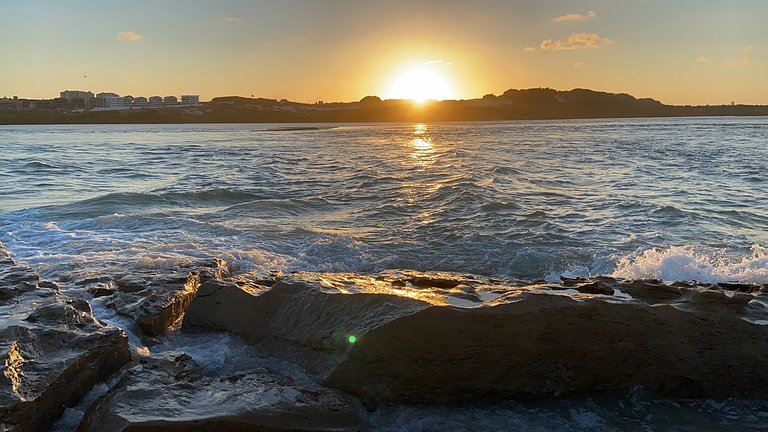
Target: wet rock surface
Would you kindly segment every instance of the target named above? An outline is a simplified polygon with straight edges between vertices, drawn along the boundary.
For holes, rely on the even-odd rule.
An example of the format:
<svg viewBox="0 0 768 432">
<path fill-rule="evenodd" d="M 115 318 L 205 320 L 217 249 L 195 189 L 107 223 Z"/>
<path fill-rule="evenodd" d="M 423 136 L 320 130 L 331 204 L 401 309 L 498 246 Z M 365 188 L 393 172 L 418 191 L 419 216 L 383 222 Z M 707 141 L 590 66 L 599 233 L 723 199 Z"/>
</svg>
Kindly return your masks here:
<svg viewBox="0 0 768 432">
<path fill-rule="evenodd" d="M 606 278 L 575 280 L 562 284 L 537 283 L 532 285 L 456 275 L 425 275 L 406 272 L 390 272 L 377 275 L 296 273 L 284 276 L 269 287 L 243 276 L 232 280 L 210 282 L 202 285 L 186 316 L 184 328 L 230 331 L 274 354 L 297 362 L 315 373 L 327 385 L 354 394 L 370 405 L 392 401 L 422 403 L 503 397 L 524 398 L 624 391 L 638 384 L 653 394 L 682 397 L 767 396 L 768 373 L 762 365 L 768 356 L 768 333 L 765 326 L 755 324 L 765 308 L 758 288 L 725 291 L 716 287 L 666 285 L 659 281 L 622 281 Z"/>
<path fill-rule="evenodd" d="M 139 364 L 126 372 L 118 384 L 92 406 L 80 425 L 78 432 L 161 431 L 358 431 L 359 421 L 353 399 L 317 385 L 295 382 L 292 378 L 267 369 L 244 370 L 228 376 L 206 376 L 188 355 L 178 352 L 167 352 L 142 358 Z"/>
<path fill-rule="evenodd" d="M 105 274 L 84 274 L 55 283 L 43 281 L 33 269 L 17 263 L 0 247 L 0 431 L 44 431 L 66 407 L 74 404 L 95 384 L 110 379 L 114 386 L 88 409 L 79 431 L 110 431 L 361 430 L 360 404 L 370 409 L 396 404 L 428 404 L 448 402 L 543 399 L 566 396 L 623 393 L 640 387 L 652 395 L 692 398 L 768 397 L 768 373 L 763 365 L 768 355 L 768 296 L 764 286 L 732 283 L 666 282 L 655 280 L 621 280 L 608 277 L 562 278 L 558 283 L 542 280 L 531 282 L 463 274 L 387 270 L 376 274 L 326 273 L 251 273 L 236 275 L 222 260 L 203 260 L 164 269 L 135 269 Z M 247 342 L 248 355 L 238 354 L 225 370 L 199 365 L 183 345 L 168 345 L 172 339 L 208 340 L 212 331 L 235 335 Z M 124 332 L 101 324 L 93 317 L 92 306 L 107 318 L 143 334 L 131 340 L 138 346 L 133 363 L 117 373 L 130 357 Z M 242 362 L 254 353 L 265 354 L 303 371 L 300 379 L 271 363 Z M 180 326 L 182 331 L 162 338 Z"/>
<path fill-rule="evenodd" d="M 59 417 L 66 407 L 74 404 L 95 385 L 115 373 L 130 358 L 126 336 L 121 330 L 103 325 L 95 319 L 87 301 L 59 294 L 55 283 L 41 281 L 34 269 L 16 264 L 0 244 L 0 430 L 17 432 L 44 431 Z"/>
<path fill-rule="evenodd" d="M 201 283 L 215 279 L 220 279 L 230 275 L 231 269 L 224 261 L 216 259 L 191 262 L 169 270 L 139 270 L 113 276 L 91 277 L 74 282 L 86 288 L 94 298 L 105 297 L 105 305 L 115 310 L 119 315 L 133 319 L 137 324 L 145 336 L 156 337 L 163 335 L 179 321 L 194 297 Z"/>
</svg>

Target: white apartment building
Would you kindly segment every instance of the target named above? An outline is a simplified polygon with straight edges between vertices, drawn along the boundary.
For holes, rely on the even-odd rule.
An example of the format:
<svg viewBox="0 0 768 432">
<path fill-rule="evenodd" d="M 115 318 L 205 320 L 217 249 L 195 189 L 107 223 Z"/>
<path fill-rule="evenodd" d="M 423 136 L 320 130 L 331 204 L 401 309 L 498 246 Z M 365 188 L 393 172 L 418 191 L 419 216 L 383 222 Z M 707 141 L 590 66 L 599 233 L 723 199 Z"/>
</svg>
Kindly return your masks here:
<svg viewBox="0 0 768 432">
<path fill-rule="evenodd" d="M 94 94 L 89 91 L 80 91 L 76 90 L 76 91 L 65 90 L 65 91 L 60 92 L 60 98 L 68 100 L 79 99 L 88 100 L 94 98 Z"/>
<path fill-rule="evenodd" d="M 199 95 L 181 95 L 181 103 L 182 105 L 191 106 L 196 106 L 200 105 L 199 99 Z"/>
<path fill-rule="evenodd" d="M 101 92 L 95 95 L 89 91 L 74 91 L 66 90 L 60 92 L 61 98 L 76 104 L 85 109 L 108 110 L 114 110 L 138 108 L 190 107 L 191 106 L 200 106 L 199 95 L 181 95 L 181 104 L 176 96 L 152 96 L 148 98 L 140 96 L 134 97 L 130 95 L 122 96 L 112 92 Z"/>
<path fill-rule="evenodd" d="M 159 96 L 150 96 L 148 100 L 148 105 L 146 105 L 150 108 L 162 108 L 163 106 L 163 98 Z"/>
</svg>

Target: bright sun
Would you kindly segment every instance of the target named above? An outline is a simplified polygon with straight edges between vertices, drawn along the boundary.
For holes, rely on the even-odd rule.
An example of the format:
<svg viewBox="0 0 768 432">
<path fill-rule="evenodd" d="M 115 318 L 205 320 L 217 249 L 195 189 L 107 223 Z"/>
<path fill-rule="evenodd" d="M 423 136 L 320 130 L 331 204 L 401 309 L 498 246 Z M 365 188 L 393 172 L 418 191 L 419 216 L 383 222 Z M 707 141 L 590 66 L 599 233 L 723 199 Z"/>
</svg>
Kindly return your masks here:
<svg viewBox="0 0 768 432">
<path fill-rule="evenodd" d="M 388 98 L 395 99 L 409 99 L 420 103 L 429 100 L 443 100 L 455 98 L 454 92 L 448 80 L 439 74 L 424 67 L 419 67 L 408 71 L 396 78 L 392 83 L 389 91 Z"/>
</svg>

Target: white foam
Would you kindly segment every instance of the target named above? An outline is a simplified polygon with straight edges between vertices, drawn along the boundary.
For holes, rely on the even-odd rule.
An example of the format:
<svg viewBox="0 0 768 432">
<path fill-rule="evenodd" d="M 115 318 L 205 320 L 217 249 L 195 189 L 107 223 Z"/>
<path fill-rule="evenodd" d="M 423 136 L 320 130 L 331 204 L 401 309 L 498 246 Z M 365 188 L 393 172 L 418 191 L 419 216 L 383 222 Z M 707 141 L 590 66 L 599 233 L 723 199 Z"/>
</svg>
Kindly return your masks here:
<svg viewBox="0 0 768 432">
<path fill-rule="evenodd" d="M 134 265 L 134 269 L 149 269 L 153 270 L 168 269 L 173 269 L 191 264 L 191 259 L 183 256 L 173 256 L 141 255 L 136 261 Z"/>
<path fill-rule="evenodd" d="M 122 375 L 121 373 L 117 373 L 105 382 L 96 385 L 73 407 L 67 407 L 61 417 L 57 420 L 55 424 L 51 426 L 50 432 L 70 432 L 76 430 L 82 419 L 85 413 L 96 400 L 107 393 L 111 387 L 117 384 Z"/>
<path fill-rule="evenodd" d="M 56 222 L 50 221 L 44 225 L 45 230 L 62 231 L 62 229 L 55 223 Z"/>
<path fill-rule="evenodd" d="M 760 283 L 768 283 L 768 249 L 757 244 L 753 244 L 751 248 L 752 254 L 735 260 L 728 260 L 721 257 L 698 252 L 691 246 L 673 246 L 666 248 L 653 248 L 631 254 L 620 259 L 612 276 L 621 278 L 634 279 L 654 278 L 667 281 L 684 280 L 695 280 L 708 283 L 725 282 Z"/>
<path fill-rule="evenodd" d="M 551 283 L 558 283 L 561 281 L 561 277 L 569 278 L 588 277 L 592 275 L 590 269 L 585 266 L 575 265 L 561 272 L 551 272 L 547 274 L 544 278 L 546 282 Z"/>
</svg>

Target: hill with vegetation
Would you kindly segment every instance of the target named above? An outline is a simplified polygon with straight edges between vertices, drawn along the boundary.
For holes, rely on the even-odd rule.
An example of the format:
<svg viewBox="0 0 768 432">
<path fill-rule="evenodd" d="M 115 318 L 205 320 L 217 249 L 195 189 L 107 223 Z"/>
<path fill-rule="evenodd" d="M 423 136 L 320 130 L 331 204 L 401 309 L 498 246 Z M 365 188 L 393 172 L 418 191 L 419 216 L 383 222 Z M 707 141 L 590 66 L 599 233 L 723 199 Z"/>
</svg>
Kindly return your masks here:
<svg viewBox="0 0 768 432">
<path fill-rule="evenodd" d="M 199 107 L 76 112 L 45 110 L 0 111 L 0 124 L 136 123 L 233 123 L 286 122 L 290 123 L 341 122 L 471 121 L 649 117 L 713 116 L 768 116 L 768 105 L 729 105 L 683 106 L 666 105 L 654 99 L 638 98 L 628 95 L 581 89 L 562 91 L 546 88 L 520 90 L 511 89 L 498 96 L 490 94 L 478 99 L 434 101 L 418 104 L 408 100 L 383 100 L 375 96 L 368 96 L 357 102 L 345 102 L 308 104 L 283 100 L 231 96 L 215 98 Z"/>
</svg>

